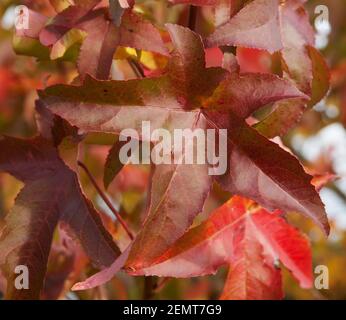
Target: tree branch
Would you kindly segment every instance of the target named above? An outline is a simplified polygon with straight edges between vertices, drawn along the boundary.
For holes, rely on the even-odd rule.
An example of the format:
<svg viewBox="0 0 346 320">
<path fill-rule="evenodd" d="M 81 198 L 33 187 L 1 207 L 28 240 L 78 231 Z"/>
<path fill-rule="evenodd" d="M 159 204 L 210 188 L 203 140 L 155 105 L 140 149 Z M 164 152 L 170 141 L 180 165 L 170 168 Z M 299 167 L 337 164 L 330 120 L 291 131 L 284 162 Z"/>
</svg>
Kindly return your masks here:
<svg viewBox="0 0 346 320">
<path fill-rule="evenodd" d="M 110 201 L 105 194 L 98 185 L 96 181 L 85 164 L 80 161 L 78 161 L 78 166 L 80 166 L 85 172 L 95 188 L 103 200 L 115 216 L 125 230 L 131 240 L 133 240 L 134 236 L 127 225 L 118 212 L 114 207 Z"/>
</svg>

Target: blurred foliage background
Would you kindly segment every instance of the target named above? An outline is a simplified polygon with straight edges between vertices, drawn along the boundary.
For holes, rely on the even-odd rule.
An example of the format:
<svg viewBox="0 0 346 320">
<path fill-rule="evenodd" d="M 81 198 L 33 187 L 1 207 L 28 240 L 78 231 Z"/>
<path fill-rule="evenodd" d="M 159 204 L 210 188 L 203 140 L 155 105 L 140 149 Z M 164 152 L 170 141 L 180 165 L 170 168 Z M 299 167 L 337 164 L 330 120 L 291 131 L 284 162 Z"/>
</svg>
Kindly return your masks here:
<svg viewBox="0 0 346 320">
<path fill-rule="evenodd" d="M 346 299 L 346 189 L 346 19 L 346 0 L 310 0 L 307 4 L 312 23 L 316 30 L 316 45 L 323 53 L 331 69 L 331 87 L 329 96 L 305 114 L 301 122 L 284 137 L 283 141 L 301 160 L 310 172 L 318 175 L 333 174 L 336 178 L 320 190 L 333 228 L 327 240 L 311 222 L 293 214 L 289 216 L 290 221 L 304 231 L 311 238 L 314 261 L 314 266 L 325 265 L 329 268 L 329 290 L 302 290 L 289 274 L 285 274 L 285 290 L 287 299 Z M 14 9 L 16 5 L 23 4 L 47 16 L 52 16 L 56 13 L 48 0 L 23 1 L 1 0 L 0 5 L 0 134 L 24 137 L 33 136 L 36 131 L 34 104 L 37 95 L 36 90 L 55 83 L 69 83 L 76 76 L 75 61 L 77 47 L 60 59 L 52 61 L 42 50 L 39 59 L 15 54 L 13 47 L 14 37 L 13 33 Z M 74 293 L 69 290 L 73 284 L 88 277 L 95 272 L 80 247 L 65 235 L 62 228 L 56 231 L 43 295 L 43 299 L 135 299 L 148 298 L 146 288 L 152 285 L 156 288 L 152 299 L 216 299 L 221 292 L 227 269 L 222 269 L 214 276 L 189 279 L 163 279 L 131 277 L 121 273 L 106 285 L 92 290 Z M 108 195 L 132 228 L 138 230 L 143 218 L 143 211 L 151 168 L 143 166 L 125 166 L 109 189 Z M 79 157 L 88 167 L 98 183 L 102 186 L 103 168 L 107 153 L 116 137 L 91 133 L 79 146 Z M 187 25 L 189 7 L 185 5 L 172 6 L 162 0 L 136 0 L 136 10 L 161 26 L 167 21 Z M 80 178 L 85 192 L 101 212 L 104 222 L 122 249 L 129 241 L 84 173 L 80 171 Z M 0 229 L 3 223 L 3 219 L 13 204 L 15 198 L 22 185 L 9 175 L 0 174 Z M 238 56 L 242 70 L 261 72 L 267 70 L 271 61 L 265 53 L 254 50 L 239 49 Z M 137 56 L 130 50 L 119 48 L 114 59 L 111 76 L 115 79 L 127 79 L 135 77 L 132 70 L 126 62 L 126 57 Z M 212 29 L 212 12 L 208 7 L 198 8 L 197 31 L 202 34 L 208 34 Z M 165 65 L 165 58 L 144 52 L 139 61 L 148 72 L 153 72 Z M 229 196 L 215 186 L 203 213 L 199 219 L 203 219 L 213 209 L 225 201 Z M 321 23 L 316 23 L 316 6 L 327 5 L 329 18 Z M 218 52 L 210 50 L 206 53 L 210 66 L 218 59 Z M 0 275 L 0 297 L 6 286 L 4 279 Z M 65 145 L 63 155 L 68 153 Z"/>
</svg>

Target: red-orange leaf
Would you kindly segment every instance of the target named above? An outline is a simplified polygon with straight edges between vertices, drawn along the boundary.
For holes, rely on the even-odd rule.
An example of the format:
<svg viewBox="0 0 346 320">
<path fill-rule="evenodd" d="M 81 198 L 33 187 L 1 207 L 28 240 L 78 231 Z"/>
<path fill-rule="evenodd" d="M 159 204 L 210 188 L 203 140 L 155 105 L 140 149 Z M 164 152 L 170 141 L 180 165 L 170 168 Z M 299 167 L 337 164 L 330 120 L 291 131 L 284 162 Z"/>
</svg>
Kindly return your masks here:
<svg viewBox="0 0 346 320">
<path fill-rule="evenodd" d="M 253 202 L 242 197 L 235 196 L 223 206 L 214 211 L 208 219 L 200 225 L 192 229 L 181 238 L 149 267 L 133 272 L 129 269 L 129 273 L 173 277 L 186 277 L 197 276 L 215 273 L 220 266 L 226 264 L 230 264 L 230 271 L 221 299 L 282 299 L 281 274 L 277 264 L 279 259 L 291 272 L 303 288 L 307 288 L 312 286 L 312 260 L 309 242 L 298 230 L 291 226 L 280 216 L 278 210 L 271 213 L 259 207 Z"/>
<path fill-rule="evenodd" d="M 227 173 L 213 179 L 208 175 L 207 165 L 164 165 L 156 167 L 152 181 L 150 206 L 144 225 L 133 246 L 128 263 L 132 268 L 142 268 L 150 264 L 155 257 L 160 254 L 185 232 L 197 214 L 202 211 L 203 205 L 213 180 L 218 180 L 226 190 L 251 198 L 267 208 L 280 208 L 288 211 L 292 210 L 300 212 L 310 217 L 328 233 L 329 228 L 323 205 L 317 193 L 310 182 L 311 178 L 304 172 L 297 159 L 246 125 L 244 120 L 251 112 L 267 103 L 295 96 L 304 97 L 302 93 L 288 82 L 275 76 L 267 75 L 246 75 L 236 78 L 220 68 L 205 68 L 203 45 L 199 36 L 182 26 L 168 25 L 175 49 L 166 74 L 160 77 L 122 81 L 98 81 L 88 77 L 82 86 L 72 86 L 60 85 L 48 88 L 40 93 L 43 104 L 56 114 L 85 131 L 100 131 L 121 134 L 122 129 L 132 128 L 141 133 L 142 121 L 150 121 L 152 130 L 159 128 L 173 129 L 227 129 L 227 158 L 228 168 Z M 236 86 L 240 90 L 232 90 L 232 85 Z M 223 100 L 225 104 L 218 109 Z"/>
</svg>

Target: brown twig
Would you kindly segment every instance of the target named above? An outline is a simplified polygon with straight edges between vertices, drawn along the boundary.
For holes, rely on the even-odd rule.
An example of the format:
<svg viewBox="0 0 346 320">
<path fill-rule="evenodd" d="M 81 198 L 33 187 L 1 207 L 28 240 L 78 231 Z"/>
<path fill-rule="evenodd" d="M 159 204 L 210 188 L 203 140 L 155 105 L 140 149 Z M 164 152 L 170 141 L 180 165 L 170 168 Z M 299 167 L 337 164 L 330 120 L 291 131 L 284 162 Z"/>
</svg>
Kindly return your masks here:
<svg viewBox="0 0 346 320">
<path fill-rule="evenodd" d="M 80 161 L 76 162 L 85 172 L 95 188 L 103 200 L 112 212 L 116 217 L 122 226 L 125 230 L 131 240 L 133 240 L 134 236 L 130 230 L 126 223 L 119 214 L 105 194 L 98 185 L 96 181 L 85 164 Z"/>
<path fill-rule="evenodd" d="M 143 70 L 138 62 L 130 58 L 126 59 L 128 60 L 130 66 L 135 74 L 138 78 L 145 78 L 145 75 Z"/>
<path fill-rule="evenodd" d="M 190 5 L 189 14 L 188 23 L 188 27 L 193 31 L 195 31 L 196 25 L 197 20 L 198 8 L 197 6 Z"/>
</svg>

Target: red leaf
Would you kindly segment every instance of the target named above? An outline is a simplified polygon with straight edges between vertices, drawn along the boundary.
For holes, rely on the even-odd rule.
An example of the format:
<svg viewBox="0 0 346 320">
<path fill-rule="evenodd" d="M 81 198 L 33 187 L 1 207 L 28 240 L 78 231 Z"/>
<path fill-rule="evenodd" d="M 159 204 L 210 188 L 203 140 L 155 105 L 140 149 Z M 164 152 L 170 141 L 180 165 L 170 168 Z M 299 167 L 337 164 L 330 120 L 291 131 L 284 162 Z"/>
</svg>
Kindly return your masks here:
<svg viewBox="0 0 346 320">
<path fill-rule="evenodd" d="M 111 237 L 104 228 L 98 214 L 90 201 L 86 199 L 81 190 L 76 174 L 67 167 L 59 157 L 55 148 L 51 146 L 49 142 L 39 137 L 29 140 L 24 140 L 13 138 L 5 137 L 0 140 L 0 149 L 5 151 L 0 154 L 0 171 L 5 171 L 24 182 L 25 186 L 20 193 L 11 212 L 7 215 L 5 228 L 1 235 L 0 248 L 0 265 L 2 266 L 8 280 L 7 297 L 13 299 L 38 299 L 42 288 L 53 234 L 58 221 L 63 221 L 80 241 L 84 249 L 97 267 L 101 268 L 109 265 L 113 262 L 119 251 L 113 242 Z M 15 274 L 13 269 L 18 265 L 26 265 L 29 269 L 30 274 L 29 283 L 29 290 L 17 290 L 14 285 Z"/>
<path fill-rule="evenodd" d="M 304 95 L 288 82 L 271 75 L 231 75 L 221 68 L 205 68 L 204 52 L 200 37 L 187 29 L 179 26 L 168 25 L 175 48 L 166 74 L 160 77 L 125 81 L 98 81 L 88 77 L 82 86 L 71 86 L 61 85 L 48 88 L 40 94 L 43 103 L 52 111 L 85 131 L 100 131 L 120 134 L 123 129 L 133 128 L 141 134 L 141 121 L 150 121 L 152 130 L 159 128 L 176 129 L 228 129 L 228 170 L 226 174 L 216 178 L 226 190 L 252 198 L 266 207 L 298 211 L 310 217 L 328 233 L 329 227 L 322 202 L 310 182 L 311 178 L 306 174 L 296 159 L 246 125 L 243 119 L 265 104 L 290 97 L 304 97 Z M 149 211 L 142 230 L 133 246 L 128 265 L 134 268 L 143 268 L 181 236 L 191 224 L 194 217 L 201 211 L 210 187 L 211 181 L 206 165 L 163 165 L 156 168 L 152 182 Z M 148 138 L 138 137 L 143 140 Z"/>
<path fill-rule="evenodd" d="M 277 76 L 270 74 L 256 74 L 252 73 L 240 75 L 236 73 L 221 82 L 207 102 L 204 103 L 204 107 L 210 110 L 216 109 L 217 110 L 231 110 L 240 117 L 244 119 L 249 117 L 253 112 L 270 103 L 286 99 L 299 97 L 308 101 L 308 97 L 301 92 L 288 81 L 283 80 Z"/>
<path fill-rule="evenodd" d="M 268 50 L 270 52 L 274 52 L 282 49 L 283 45 L 280 33 L 279 8 L 279 0 L 254 0 L 247 5 L 227 23 L 222 25 L 211 35 L 207 39 L 207 46 L 214 47 L 212 46 L 228 45 L 248 47 Z"/>
<path fill-rule="evenodd" d="M 229 173 L 223 176 L 218 176 L 217 179 L 225 189 L 234 194 L 238 194 L 254 200 L 263 206 L 269 209 L 274 209 L 279 208 L 286 211 L 297 211 L 314 220 L 326 234 L 329 234 L 329 226 L 323 203 L 311 183 L 312 177 L 307 175 L 297 159 L 277 145 L 256 132 L 257 131 L 238 120 L 240 119 L 230 115 L 228 125 L 229 149 L 231 154 L 229 160 Z M 217 127 L 220 127 L 220 121 L 218 117 L 214 117 L 214 122 Z"/>
<path fill-rule="evenodd" d="M 230 264 L 230 272 L 221 299 L 282 299 L 281 276 L 280 270 L 275 266 L 277 258 L 289 269 L 304 288 L 311 287 L 312 283 L 312 259 L 308 240 L 276 213 L 271 213 L 257 206 L 253 202 L 240 197 L 233 197 L 230 201 L 213 212 L 205 222 L 189 231 L 182 237 L 150 266 L 141 270 L 132 271 L 128 268 L 129 273 L 137 274 L 154 275 L 172 277 L 186 277 L 197 276 L 215 273 L 222 264 Z"/>
<path fill-rule="evenodd" d="M 153 51 L 163 55 L 168 55 L 168 52 L 163 42 L 159 31 L 148 21 L 139 15 L 134 13 L 131 9 L 124 10 L 120 7 L 118 2 L 112 2 L 110 8 L 111 20 L 109 16 L 108 8 L 93 9 L 101 0 L 91 0 L 84 2 L 77 2 L 56 15 L 45 27 L 45 24 L 47 19 L 30 10 L 31 19 L 36 24 L 26 32 L 18 31 L 22 37 L 39 38 L 42 44 L 48 47 L 52 47 L 52 58 L 61 57 L 56 52 L 61 46 L 65 47 L 64 40 L 64 36 L 75 29 L 85 31 L 87 35 L 82 44 L 78 60 L 78 67 L 82 80 L 87 73 L 101 79 L 108 79 L 113 56 L 118 46 L 125 46 L 143 50 Z M 152 36 L 147 37 L 148 33 Z"/>
<path fill-rule="evenodd" d="M 284 77 L 294 81 L 299 90 L 310 96 L 311 100 L 307 106 L 311 107 L 320 101 L 329 89 L 329 72 L 323 59 L 313 47 L 314 41 L 314 32 L 310 24 L 308 15 L 302 6 L 305 1 L 287 1 L 282 3 L 278 0 L 256 0 L 249 3 L 227 22 L 218 27 L 214 33 L 210 35 L 206 42 L 208 46 L 232 45 L 265 50 L 271 52 L 280 51 L 281 60 Z M 299 99 L 289 101 L 279 102 L 274 105 L 273 111 L 266 119 L 256 126 L 261 133 L 271 138 L 286 133 L 293 125 L 299 121 L 306 108 L 307 101 Z"/>
<path fill-rule="evenodd" d="M 309 46 L 305 49 L 308 51 L 312 66 L 312 81 L 310 90 L 305 85 L 305 89 L 310 92 L 311 99 L 306 104 L 306 100 L 300 99 L 292 99 L 275 103 L 272 111 L 268 116 L 254 126 L 259 132 L 269 138 L 272 138 L 283 135 L 294 125 L 298 122 L 307 108 L 311 108 L 325 97 L 330 87 L 330 75 L 328 67 L 320 53 L 314 48 Z M 304 73 L 304 69 L 298 71 Z"/>
<path fill-rule="evenodd" d="M 121 34 L 121 38 L 120 45 L 154 52 L 164 55 L 169 56 L 168 51 L 162 40 L 160 33 L 156 27 L 147 20 L 142 17 L 141 15 L 137 14 L 130 10 L 126 10 L 122 17 L 120 32 Z"/>
<path fill-rule="evenodd" d="M 128 257 L 131 247 L 130 245 L 113 263 L 111 266 L 97 273 L 83 282 L 76 283 L 72 288 L 73 291 L 77 291 L 86 290 L 102 285 L 111 280 L 114 276 L 116 274 L 122 269 Z"/>
</svg>

